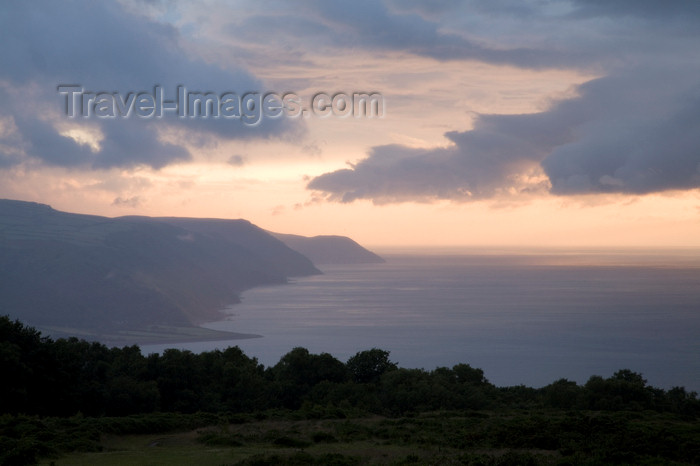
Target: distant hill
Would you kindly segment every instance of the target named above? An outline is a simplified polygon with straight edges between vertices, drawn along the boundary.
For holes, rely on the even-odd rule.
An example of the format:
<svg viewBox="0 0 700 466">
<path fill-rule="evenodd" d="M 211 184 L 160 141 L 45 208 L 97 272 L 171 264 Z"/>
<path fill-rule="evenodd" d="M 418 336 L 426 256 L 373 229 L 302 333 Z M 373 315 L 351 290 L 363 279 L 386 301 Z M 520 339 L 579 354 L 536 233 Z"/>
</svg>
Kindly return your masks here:
<svg viewBox="0 0 700 466">
<path fill-rule="evenodd" d="M 275 233 L 270 233 L 275 237 L 286 244 L 290 248 L 302 254 L 311 260 L 315 265 L 333 264 L 383 263 L 384 261 L 381 257 L 366 249 L 350 238 L 341 236 L 322 236 L 308 237 L 296 235 Z"/>
<path fill-rule="evenodd" d="M 196 339 L 232 337 L 214 332 L 204 337 L 194 324 L 222 317 L 217 310 L 239 301 L 239 293 L 254 286 L 287 282 L 287 277 L 320 273 L 307 258 L 256 226 L 244 220 L 193 219 L 134 217 L 110 218 L 59 212 L 46 205 L 19 201 L 0 200 L 0 314 L 7 314 L 56 335 L 70 334 L 103 340 L 146 341 L 167 338 L 170 332 L 175 339 L 191 334 Z"/>
</svg>

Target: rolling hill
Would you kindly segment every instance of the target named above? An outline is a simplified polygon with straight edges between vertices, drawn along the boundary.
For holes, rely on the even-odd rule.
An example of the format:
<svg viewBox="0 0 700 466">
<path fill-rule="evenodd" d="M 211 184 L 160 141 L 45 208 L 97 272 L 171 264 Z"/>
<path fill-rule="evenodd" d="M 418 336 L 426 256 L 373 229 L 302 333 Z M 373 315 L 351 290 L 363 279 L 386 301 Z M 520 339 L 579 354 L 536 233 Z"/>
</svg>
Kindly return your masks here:
<svg viewBox="0 0 700 466">
<path fill-rule="evenodd" d="M 290 234 L 270 233 L 275 237 L 284 243 L 293 250 L 297 251 L 310 259 L 315 265 L 335 264 L 383 263 L 384 259 L 372 252 L 366 249 L 350 238 L 342 236 L 320 236 L 308 237 Z"/>
<path fill-rule="evenodd" d="M 249 222 L 242 220 L 132 217 L 111 218 L 60 212 L 47 205 L 18 201 L 0 200 L 0 313 L 22 320 L 52 335 L 76 335 L 108 342 L 137 342 L 194 338 L 232 338 L 230 335 L 198 328 L 196 324 L 222 317 L 218 310 L 238 301 L 240 292 L 259 285 L 285 283 L 288 277 L 320 274 L 309 259 Z"/>
</svg>

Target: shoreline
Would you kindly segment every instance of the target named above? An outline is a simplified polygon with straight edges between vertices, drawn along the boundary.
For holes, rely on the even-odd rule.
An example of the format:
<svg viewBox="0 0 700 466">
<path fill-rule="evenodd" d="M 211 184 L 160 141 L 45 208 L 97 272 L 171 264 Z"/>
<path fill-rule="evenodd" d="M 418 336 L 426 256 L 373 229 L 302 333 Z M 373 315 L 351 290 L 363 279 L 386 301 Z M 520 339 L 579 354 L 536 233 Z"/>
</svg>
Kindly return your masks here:
<svg viewBox="0 0 700 466">
<path fill-rule="evenodd" d="M 75 337 L 89 341 L 95 341 L 110 347 L 120 347 L 136 345 L 140 347 L 154 345 L 188 343 L 203 341 L 245 340 L 259 338 L 263 338 L 263 335 L 215 330 L 193 325 L 185 327 L 165 326 L 150 326 L 144 329 L 116 331 L 105 333 L 92 332 L 80 329 L 53 327 L 42 327 L 40 331 L 54 339 Z"/>
</svg>

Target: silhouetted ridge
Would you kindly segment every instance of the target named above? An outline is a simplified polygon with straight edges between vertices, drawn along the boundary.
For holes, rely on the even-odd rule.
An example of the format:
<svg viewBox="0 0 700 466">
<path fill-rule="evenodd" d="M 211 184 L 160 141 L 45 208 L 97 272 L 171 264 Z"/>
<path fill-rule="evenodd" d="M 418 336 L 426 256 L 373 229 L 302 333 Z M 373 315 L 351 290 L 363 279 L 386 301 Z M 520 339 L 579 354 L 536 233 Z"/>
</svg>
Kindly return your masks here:
<svg viewBox="0 0 700 466">
<path fill-rule="evenodd" d="M 289 247 L 309 258 L 313 263 L 318 265 L 325 264 L 349 264 L 372 263 L 383 263 L 384 261 L 381 257 L 366 249 L 350 238 L 342 236 L 322 236 L 308 237 L 288 234 L 272 233 L 275 237 L 283 242 Z"/>
<path fill-rule="evenodd" d="M 238 301 L 240 292 L 255 286 L 286 282 L 288 276 L 320 273 L 308 259 L 249 222 L 240 220 L 193 219 L 134 217 L 110 218 L 59 212 L 46 205 L 17 201 L 0 200 L 0 309 L 14 317 L 56 333 L 85 332 L 96 334 L 146 330 L 153 326 L 190 326 L 195 323 L 220 318 L 218 310 Z"/>
</svg>

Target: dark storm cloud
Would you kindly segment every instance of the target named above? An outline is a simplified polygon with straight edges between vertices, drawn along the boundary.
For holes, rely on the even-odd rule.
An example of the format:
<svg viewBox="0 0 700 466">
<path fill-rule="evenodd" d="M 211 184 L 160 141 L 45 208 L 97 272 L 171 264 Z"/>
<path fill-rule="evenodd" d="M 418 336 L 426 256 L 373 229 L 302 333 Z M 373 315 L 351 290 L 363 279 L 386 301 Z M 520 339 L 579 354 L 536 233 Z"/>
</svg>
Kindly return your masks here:
<svg viewBox="0 0 700 466">
<path fill-rule="evenodd" d="M 244 38 L 263 42 L 278 41 L 288 48 L 327 47 L 356 50 L 361 49 L 372 51 L 394 51 L 428 57 L 440 60 L 476 60 L 488 63 L 512 65 L 524 68 L 545 68 L 586 63 L 586 58 L 575 50 L 564 51 L 556 47 L 542 48 L 519 46 L 510 47 L 490 46 L 483 41 L 467 39 L 464 34 L 459 34 L 452 30 L 443 30 L 440 18 L 426 15 L 425 11 L 440 12 L 444 15 L 449 13 L 454 2 L 440 2 L 435 6 L 416 3 L 405 5 L 401 2 L 387 3 L 375 0 L 356 0 L 351 3 L 339 1 L 315 0 L 305 0 L 282 6 L 283 13 L 266 9 L 252 13 L 244 19 L 231 22 L 226 31 L 234 38 Z"/>
<path fill-rule="evenodd" d="M 425 17 L 432 18 L 469 12 L 473 14 L 487 14 L 493 16 L 513 16 L 521 18 L 532 18 L 541 17 L 545 11 L 550 11 L 557 15 L 581 17 L 618 17 L 622 16 L 644 18 L 651 20 L 666 20 L 670 17 L 682 17 L 692 21 L 699 21 L 700 3 L 686 0 L 573 0 L 565 1 L 535 0 L 531 1 L 515 0 L 491 0 L 487 2 L 480 0 L 386 0 L 386 4 L 394 10 L 415 12 Z"/>
<path fill-rule="evenodd" d="M 472 130 L 445 134 L 453 144 L 447 148 L 414 149 L 396 145 L 377 147 L 371 150 L 368 157 L 349 168 L 322 175 L 312 180 L 307 187 L 326 193 L 330 199 L 345 202 L 361 199 L 370 199 L 377 203 L 419 200 L 449 199 L 458 201 L 486 198 L 506 193 L 522 193 L 537 187 L 523 182 L 522 176 L 539 166 L 544 170 L 555 194 L 577 194 L 599 192 L 641 194 L 676 189 L 700 188 L 700 87 L 693 76 L 686 73 L 686 79 L 672 79 L 668 70 L 637 69 L 627 74 L 597 79 L 580 86 L 579 97 L 558 103 L 545 112 L 521 115 L 481 115 Z"/>
<path fill-rule="evenodd" d="M 213 92 L 219 95 L 224 92 L 265 92 L 259 81 L 245 71 L 227 70 L 188 55 L 180 44 L 181 37 L 176 29 L 124 11 L 117 2 L 95 2 L 86 0 L 23 2 L 9 0 L 0 5 L 0 81 L 15 94 L 0 93 L 1 100 L 0 116 L 11 116 L 26 147 L 25 154 L 53 165 L 76 166 L 85 165 L 95 168 L 122 166 L 147 165 L 157 168 L 191 158 L 185 147 L 163 141 L 158 131 L 166 127 L 180 128 L 220 138 L 238 138 L 261 137 L 289 129 L 279 120 L 264 120 L 255 127 L 243 125 L 239 119 L 179 119 L 173 115 L 162 120 L 150 119 L 74 119 L 72 123 L 97 125 L 104 136 L 100 149 L 93 153 L 89 147 L 59 133 L 49 115 L 62 108 L 66 97 L 58 94 L 57 86 L 61 84 L 79 84 L 87 91 L 117 93 L 124 97 L 130 92 L 152 92 L 155 85 L 161 85 L 168 99 L 175 98 L 177 85 L 185 85 L 190 91 Z M 0 143 L 0 162 L 19 163 L 18 158 L 9 156 Z M 189 143 L 196 144 L 197 139 L 191 139 Z"/>
<path fill-rule="evenodd" d="M 310 189 L 325 191 L 333 201 L 351 202 L 357 199 L 371 199 L 377 203 L 408 201 L 426 201 L 440 199 L 469 200 L 486 198 L 505 193 L 510 187 L 521 192 L 534 188 L 521 182 L 516 178 L 545 157 L 552 148 L 571 139 L 570 127 L 576 123 L 577 116 L 569 116 L 569 120 L 554 118 L 551 114 L 543 113 L 529 116 L 511 115 L 487 115 L 479 117 L 472 132 L 451 132 L 444 134 L 452 143 L 450 147 L 434 149 L 418 149 L 395 145 L 376 147 L 372 149 L 368 157 L 347 169 L 340 170 L 314 178 L 308 185 Z"/>
<path fill-rule="evenodd" d="M 700 187 L 700 83 L 689 83 L 670 77 L 664 82 L 662 74 L 639 70 L 639 74 L 602 79 L 583 85 L 583 97 L 572 104 L 572 111 L 589 112 L 589 119 L 574 129 L 578 136 L 568 144 L 558 146 L 542 161 L 542 165 L 552 184 L 552 191 L 559 194 L 598 192 L 646 193 L 676 189 L 691 189 Z"/>
<path fill-rule="evenodd" d="M 190 159 L 189 153 L 182 147 L 158 140 L 153 127 L 146 122 L 138 120 L 101 120 L 98 125 L 104 136 L 99 151 L 94 152 L 88 144 L 80 144 L 72 138 L 62 135 L 48 122 L 31 112 L 17 111 L 12 117 L 18 132 L 11 135 L 12 141 L 6 141 L 5 150 L 19 149 L 50 166 L 106 168 L 146 164 L 158 169 L 173 162 Z M 0 100 L 11 103 L 14 108 L 23 104 L 0 90 Z M 22 163 L 22 157 L 14 156 L 11 160 L 12 164 Z M 0 135 L 0 153 L 3 152 L 3 139 Z"/>
<path fill-rule="evenodd" d="M 670 18 L 677 18 L 696 22 L 700 21 L 700 3 L 692 0 L 666 0 L 662 1 L 654 0 L 576 0 L 573 2 L 574 8 L 574 15 L 583 17 L 604 16 L 617 16 L 642 17 L 651 20 L 660 20 L 664 21 Z"/>
<path fill-rule="evenodd" d="M 294 13 L 282 17 L 267 31 L 294 32 L 293 37 L 323 38 L 322 44 L 351 49 L 359 47 L 371 50 L 399 51 L 442 60 L 475 60 L 496 65 L 510 65 L 531 69 L 556 68 L 597 69 L 627 60 L 635 60 L 638 54 L 644 54 L 655 48 L 657 52 L 672 50 L 677 44 L 668 42 L 667 33 L 673 38 L 681 32 L 686 35 L 700 37 L 700 3 L 684 0 L 661 2 L 653 0 L 632 0 L 612 1 L 598 0 L 548 1 L 496 0 L 492 1 L 408 0 L 358 0 L 350 7 L 345 3 L 320 0 L 308 0 L 298 3 Z M 299 23 L 307 23 L 315 17 L 314 25 L 323 24 L 332 33 L 324 33 L 317 28 L 298 28 Z"/>
<path fill-rule="evenodd" d="M 532 30 L 556 18 L 551 30 L 540 28 L 544 42 L 556 42 L 572 51 L 576 61 L 582 58 L 603 77 L 581 85 L 576 97 L 555 103 L 542 113 L 507 116 L 481 115 L 471 131 L 446 133 L 452 143 L 450 147 L 420 150 L 401 146 L 385 146 L 372 149 L 366 158 L 348 168 L 325 174 L 312 180 L 307 187 L 323 192 L 330 199 L 346 202 L 368 198 L 375 202 L 426 201 L 437 199 L 465 200 L 493 197 L 503 193 L 520 193 L 541 186 L 537 178 L 526 179 L 533 169 L 540 169 L 547 177 L 551 192 L 561 195 L 604 192 L 641 194 L 678 189 L 683 190 L 700 188 L 700 50 L 697 46 L 700 35 L 700 3 L 680 1 L 669 2 L 580 0 L 572 2 L 454 2 L 441 2 L 439 9 L 431 10 L 427 2 L 414 0 L 407 2 L 392 2 L 395 8 L 414 12 L 423 18 L 454 17 L 465 11 L 489 17 L 488 27 L 505 35 L 505 25 L 518 28 L 525 42 L 541 32 Z"/>
<path fill-rule="evenodd" d="M 477 199 L 543 188 L 538 179 L 529 177 L 538 171 L 546 177 L 553 193 L 562 194 L 597 192 L 644 193 L 698 187 L 700 134 L 700 2 L 682 0 L 575 0 L 571 1 L 473 0 L 358 0 L 353 2 L 307 0 L 247 5 L 245 12 L 217 2 L 209 5 L 215 12 L 201 12 L 222 18 L 232 46 L 258 60 L 273 60 L 265 54 L 320 68 L 318 55 L 332 53 L 354 59 L 353 53 L 415 55 L 442 60 L 469 60 L 522 67 L 584 70 L 603 77 L 580 86 L 577 97 L 553 104 L 545 112 L 523 115 L 480 115 L 472 130 L 447 132 L 448 148 L 418 149 L 397 145 L 375 147 L 356 165 L 312 179 L 309 186 L 336 200 L 372 199 L 377 202 L 443 199 Z M 268 137 L 291 129 L 281 120 L 264 120 L 260 126 L 248 127 L 235 120 L 128 119 L 71 121 L 96 130 L 104 137 L 97 148 L 62 135 L 54 118 L 64 99 L 55 91 L 58 84 L 77 83 L 89 90 L 114 92 L 149 91 L 158 83 L 171 96 L 179 83 L 193 91 L 234 92 L 264 91 L 260 82 L 247 72 L 206 62 L 197 56 L 176 27 L 135 13 L 141 5 L 133 0 L 125 11 L 118 2 L 94 2 L 86 0 L 25 2 L 10 0 L 0 3 L 0 150 L 0 168 L 32 160 L 50 165 L 97 168 L 148 165 L 157 168 L 190 159 L 188 149 L 163 135 L 163 128 L 180 135 L 190 147 L 214 144 L 218 138 Z M 147 1 L 166 12 L 165 3 Z M 218 39 L 219 29 L 203 39 Z"/>
</svg>

